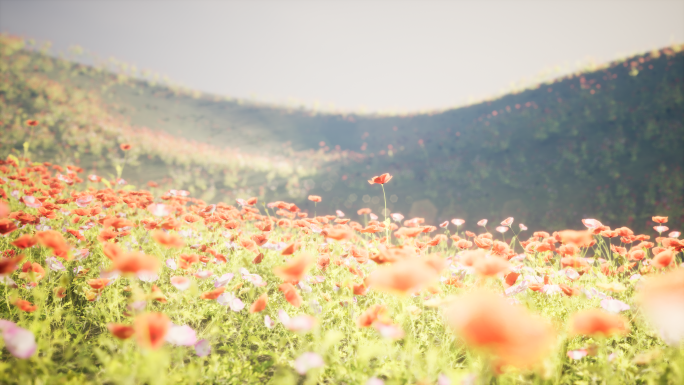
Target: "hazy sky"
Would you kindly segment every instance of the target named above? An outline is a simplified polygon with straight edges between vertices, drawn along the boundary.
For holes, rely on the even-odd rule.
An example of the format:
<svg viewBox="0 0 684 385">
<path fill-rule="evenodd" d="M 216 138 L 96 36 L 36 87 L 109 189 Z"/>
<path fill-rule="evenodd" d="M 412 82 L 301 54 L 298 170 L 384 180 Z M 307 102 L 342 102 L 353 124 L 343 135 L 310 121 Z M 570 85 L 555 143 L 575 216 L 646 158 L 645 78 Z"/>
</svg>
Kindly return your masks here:
<svg viewBox="0 0 684 385">
<path fill-rule="evenodd" d="M 283 103 L 294 98 L 310 105 L 317 100 L 326 108 L 331 104 L 346 109 L 411 111 L 446 107 L 466 103 L 469 97 L 489 96 L 508 88 L 512 82 L 533 78 L 543 71 L 559 65 L 568 71 L 590 58 L 603 62 L 628 54 L 684 41 L 684 0 L 664 1 L 597 0 L 475 1 L 248 1 L 68 1 L 0 0 L 0 31 L 53 42 L 56 52 L 76 44 L 103 57 L 113 57 L 169 76 L 172 80 L 187 86 L 218 94 Z"/>
</svg>

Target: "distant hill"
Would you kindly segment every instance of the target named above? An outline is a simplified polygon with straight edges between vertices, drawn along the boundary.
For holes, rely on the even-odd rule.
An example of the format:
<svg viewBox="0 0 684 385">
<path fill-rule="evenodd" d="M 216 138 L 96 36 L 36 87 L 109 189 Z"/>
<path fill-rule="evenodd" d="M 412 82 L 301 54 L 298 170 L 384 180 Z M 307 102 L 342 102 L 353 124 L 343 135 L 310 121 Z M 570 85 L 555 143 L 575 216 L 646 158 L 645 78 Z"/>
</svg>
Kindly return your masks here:
<svg viewBox="0 0 684 385">
<path fill-rule="evenodd" d="M 424 115 L 384 116 L 328 114 L 232 101 L 148 82 L 59 59 L 28 49 L 23 40 L 4 35 L 0 40 L 0 97 L 1 154 L 13 151 L 20 155 L 31 132 L 29 152 L 40 159 L 78 164 L 101 175 L 115 175 L 114 165 L 123 162 L 118 143 L 130 142 L 134 145 L 122 175 L 131 183 L 153 180 L 190 191 L 197 197 L 213 201 L 258 196 L 265 200 L 288 198 L 311 212 L 314 206 L 305 197 L 310 194 L 323 196 L 318 213 L 342 209 L 354 217 L 357 209 L 368 206 L 379 215 L 383 205 L 381 188 L 367 184 L 366 179 L 388 171 L 396 177 L 387 186 L 388 207 L 407 216 L 423 216 L 430 224 L 460 216 L 473 226 L 475 221 L 487 217 L 493 224 L 511 215 L 532 229 L 577 227 L 581 218 L 594 217 L 611 226 L 627 225 L 645 232 L 653 215 L 669 215 L 676 224 L 684 221 L 684 46 L 674 46 L 607 64 L 598 69 L 560 78 L 556 81 L 472 106 Z M 29 117 L 42 123 L 33 130 L 22 124 Z"/>
</svg>

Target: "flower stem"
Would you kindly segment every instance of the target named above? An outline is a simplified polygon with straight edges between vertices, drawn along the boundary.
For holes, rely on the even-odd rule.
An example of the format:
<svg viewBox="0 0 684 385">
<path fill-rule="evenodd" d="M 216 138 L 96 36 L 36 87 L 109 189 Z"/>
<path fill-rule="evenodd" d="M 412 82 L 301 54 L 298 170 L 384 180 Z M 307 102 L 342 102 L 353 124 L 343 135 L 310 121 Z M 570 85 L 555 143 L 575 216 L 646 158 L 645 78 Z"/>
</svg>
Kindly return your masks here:
<svg viewBox="0 0 684 385">
<path fill-rule="evenodd" d="M 383 190 L 384 206 L 384 212 L 386 229 L 386 240 L 388 247 L 390 242 L 389 237 L 389 224 L 387 221 L 387 209 L 386 196 L 384 186 L 384 184 L 381 184 L 382 190 Z"/>
</svg>

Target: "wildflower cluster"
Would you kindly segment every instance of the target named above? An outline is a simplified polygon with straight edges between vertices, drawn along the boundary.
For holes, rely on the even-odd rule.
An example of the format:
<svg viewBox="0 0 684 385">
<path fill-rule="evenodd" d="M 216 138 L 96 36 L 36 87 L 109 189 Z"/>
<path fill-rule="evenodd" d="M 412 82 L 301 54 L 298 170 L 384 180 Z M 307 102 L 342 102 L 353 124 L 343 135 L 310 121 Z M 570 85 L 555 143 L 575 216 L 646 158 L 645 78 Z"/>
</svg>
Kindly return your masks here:
<svg viewBox="0 0 684 385">
<path fill-rule="evenodd" d="M 582 230 L 538 231 L 522 240 L 527 227 L 507 217 L 496 229 L 501 239 L 487 231 L 487 219 L 468 231 L 462 218 L 431 227 L 421 218 L 406 219 L 397 212 L 382 221 L 367 208 L 357 213 L 371 217 L 364 226 L 345 217 L 345 212 L 311 217 L 294 203 L 279 201 L 262 204 L 257 197 L 238 199 L 235 204 L 209 204 L 182 190 L 152 191 L 107 187 L 98 175 L 84 176 L 80 167 L 67 167 L 10 156 L 0 164 L 0 292 L 6 301 L 0 312 L 0 331 L 4 342 L 3 361 L 17 363 L 0 369 L 3 381 L 72 379 L 79 382 L 235 382 L 276 380 L 294 384 L 301 375 L 313 382 L 380 384 L 390 380 L 446 384 L 459 380 L 488 382 L 492 375 L 519 382 L 534 378 L 562 383 L 617 376 L 625 382 L 664 378 L 672 382 L 684 380 L 684 373 L 672 368 L 684 358 L 684 270 L 680 267 L 684 246 L 678 231 L 669 231 L 667 217 L 654 217 L 654 234 L 635 234 L 627 226 L 613 229 L 594 219 L 584 219 Z M 393 176 L 385 174 L 368 181 L 384 188 Z M 311 196 L 310 201 L 321 202 L 325 197 Z"/>
</svg>

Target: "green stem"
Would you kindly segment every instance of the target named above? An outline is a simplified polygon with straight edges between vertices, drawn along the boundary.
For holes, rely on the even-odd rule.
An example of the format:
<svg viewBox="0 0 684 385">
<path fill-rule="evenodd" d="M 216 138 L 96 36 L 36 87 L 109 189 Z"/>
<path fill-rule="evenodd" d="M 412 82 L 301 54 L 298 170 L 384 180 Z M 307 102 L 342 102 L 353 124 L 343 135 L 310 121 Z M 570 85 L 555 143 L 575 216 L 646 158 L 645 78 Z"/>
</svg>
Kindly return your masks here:
<svg viewBox="0 0 684 385">
<path fill-rule="evenodd" d="M 389 224 L 387 221 L 387 211 L 386 196 L 384 186 L 384 184 L 381 184 L 382 190 L 383 190 L 384 206 L 384 213 L 386 229 L 386 242 L 388 246 L 390 242 L 389 237 Z"/>
</svg>

